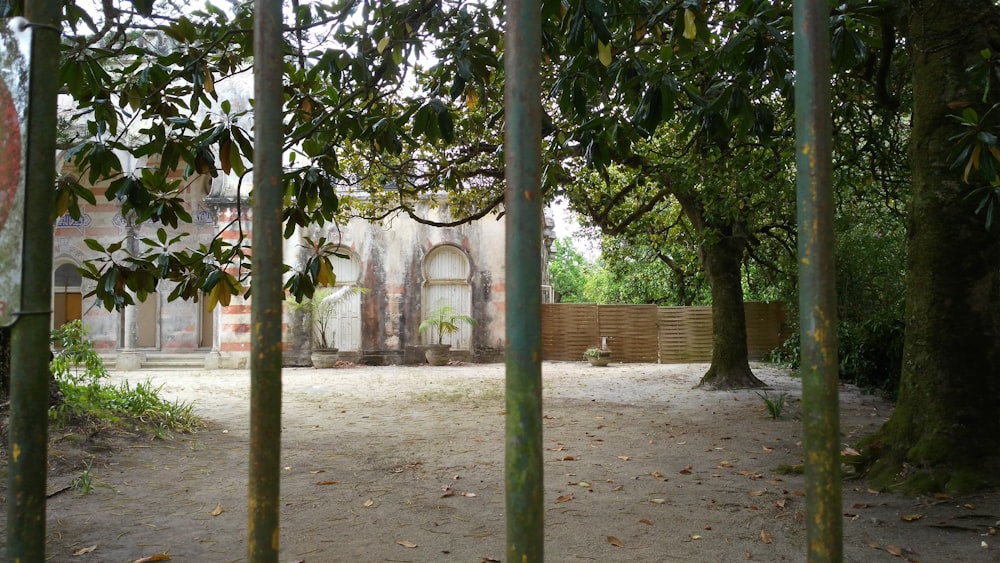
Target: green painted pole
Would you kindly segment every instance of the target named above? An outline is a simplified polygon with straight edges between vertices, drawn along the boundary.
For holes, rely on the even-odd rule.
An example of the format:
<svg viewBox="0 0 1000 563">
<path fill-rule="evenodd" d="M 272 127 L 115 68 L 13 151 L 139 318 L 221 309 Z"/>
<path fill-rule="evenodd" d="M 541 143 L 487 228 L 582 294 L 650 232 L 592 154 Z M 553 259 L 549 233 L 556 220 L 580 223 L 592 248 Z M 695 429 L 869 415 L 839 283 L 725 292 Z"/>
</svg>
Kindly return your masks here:
<svg viewBox="0 0 1000 563">
<path fill-rule="evenodd" d="M 28 110 L 27 156 L 21 306 L 17 320 L 12 327 L 9 438 L 7 555 L 9 562 L 45 561 L 48 398 L 53 240 L 51 217 L 54 201 L 56 138 L 56 103 L 58 84 L 60 2 L 53 0 L 38 0 L 26 3 L 25 16 L 32 25 L 30 80 L 30 99 Z"/>
<path fill-rule="evenodd" d="M 255 135 L 252 234 L 252 293 L 251 313 L 252 335 L 250 367 L 251 371 L 250 448 L 248 516 L 248 562 L 274 562 L 278 560 L 279 546 L 281 410 L 282 389 L 281 385 L 282 249 L 281 215 L 282 209 L 282 105 L 283 101 L 282 30 L 281 0 L 256 0 L 254 42 Z"/>
<path fill-rule="evenodd" d="M 506 126 L 504 147 L 506 178 L 506 279 L 507 301 L 506 346 L 506 493 L 507 561 L 513 563 L 542 562 L 544 557 L 544 540 L 542 432 L 541 339 L 541 263 L 540 259 L 542 216 L 541 178 L 541 115 L 540 92 L 541 18 L 539 0 L 506 0 L 507 26 L 505 45 L 505 104 Z"/>
<path fill-rule="evenodd" d="M 830 99 L 830 81 L 829 8 L 826 0 L 795 0 L 794 7 L 796 90 L 796 162 L 797 168 L 801 365 L 803 381 L 803 415 L 805 462 L 808 562 L 838 562 L 843 560 L 841 471 L 840 466 L 837 325 L 833 225 L 832 168 L 832 133 Z"/>
</svg>

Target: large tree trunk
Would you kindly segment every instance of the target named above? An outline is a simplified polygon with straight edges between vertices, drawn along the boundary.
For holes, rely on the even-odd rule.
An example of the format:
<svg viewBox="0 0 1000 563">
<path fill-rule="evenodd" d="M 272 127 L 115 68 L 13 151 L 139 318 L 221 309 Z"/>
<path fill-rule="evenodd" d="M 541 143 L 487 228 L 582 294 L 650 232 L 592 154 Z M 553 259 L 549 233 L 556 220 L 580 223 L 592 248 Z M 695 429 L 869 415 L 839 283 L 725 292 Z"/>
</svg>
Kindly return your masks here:
<svg viewBox="0 0 1000 563">
<path fill-rule="evenodd" d="M 991 0 L 926 0 L 910 2 L 909 44 L 912 48 L 914 101 L 911 147 L 913 182 L 908 241 L 906 332 L 899 396 L 895 412 L 878 433 L 862 442 L 873 462 L 870 477 L 877 486 L 901 483 L 906 490 L 959 492 L 998 483 L 1000 466 L 1000 333 L 1000 230 L 996 225 L 987 232 L 983 216 L 974 214 L 978 199 L 966 198 L 971 187 L 963 183 L 961 172 L 950 169 L 950 154 L 959 127 L 949 115 L 965 105 L 973 105 L 981 116 L 999 98 L 995 83 L 989 101 L 982 105 L 982 84 L 970 79 L 963 70 L 980 60 L 979 51 L 989 47 L 990 34 L 1000 30 L 996 4 Z"/>
<path fill-rule="evenodd" d="M 756 378 L 749 367 L 745 315 L 741 276 L 741 265 L 745 243 L 742 237 L 726 236 L 703 243 L 701 250 L 701 259 L 711 291 L 712 299 L 713 339 L 712 364 L 698 386 L 720 389 L 763 387 L 764 383 Z"/>
</svg>

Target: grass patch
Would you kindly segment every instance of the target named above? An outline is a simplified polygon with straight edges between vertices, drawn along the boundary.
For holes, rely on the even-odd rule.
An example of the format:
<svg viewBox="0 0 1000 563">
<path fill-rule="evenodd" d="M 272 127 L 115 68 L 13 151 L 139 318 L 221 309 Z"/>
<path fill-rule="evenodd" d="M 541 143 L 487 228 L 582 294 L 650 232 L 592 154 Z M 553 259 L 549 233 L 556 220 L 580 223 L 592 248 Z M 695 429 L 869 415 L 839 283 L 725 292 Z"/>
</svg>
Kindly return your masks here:
<svg viewBox="0 0 1000 563">
<path fill-rule="evenodd" d="M 488 383 L 483 383 L 476 386 L 463 385 L 463 386 L 422 391 L 413 395 L 413 400 L 419 402 L 435 402 L 452 403 L 470 400 L 477 402 L 503 401 L 504 397 L 504 390 L 500 384 Z"/>
<path fill-rule="evenodd" d="M 192 404 L 168 401 L 159 396 L 162 386 L 155 386 L 148 381 L 132 385 L 128 381 L 117 384 L 108 382 L 108 373 L 101 359 L 86 336 L 86 332 L 80 321 L 71 321 L 53 332 L 53 338 L 61 347 L 51 362 L 51 369 L 62 396 L 61 401 L 49 409 L 50 420 L 58 427 L 77 424 L 125 425 L 142 428 L 157 437 L 164 437 L 167 431 L 188 432 L 197 430 L 204 423 L 193 413 Z"/>
</svg>

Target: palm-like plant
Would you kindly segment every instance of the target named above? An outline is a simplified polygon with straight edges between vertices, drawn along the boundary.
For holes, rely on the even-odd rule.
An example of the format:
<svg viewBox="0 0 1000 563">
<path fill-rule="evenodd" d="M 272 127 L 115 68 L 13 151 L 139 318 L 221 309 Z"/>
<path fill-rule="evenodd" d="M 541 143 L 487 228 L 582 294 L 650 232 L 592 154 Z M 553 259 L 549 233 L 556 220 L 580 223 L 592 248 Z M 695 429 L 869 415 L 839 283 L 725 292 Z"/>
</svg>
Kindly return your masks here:
<svg viewBox="0 0 1000 563">
<path fill-rule="evenodd" d="M 461 323 L 465 323 L 471 326 L 475 326 L 478 322 L 470 316 L 458 313 L 456 309 L 449 305 L 441 305 L 432 311 L 418 327 L 418 332 L 422 333 L 429 330 L 433 331 L 437 336 L 437 345 L 443 345 L 443 336 L 453 334 L 459 331 Z"/>
</svg>

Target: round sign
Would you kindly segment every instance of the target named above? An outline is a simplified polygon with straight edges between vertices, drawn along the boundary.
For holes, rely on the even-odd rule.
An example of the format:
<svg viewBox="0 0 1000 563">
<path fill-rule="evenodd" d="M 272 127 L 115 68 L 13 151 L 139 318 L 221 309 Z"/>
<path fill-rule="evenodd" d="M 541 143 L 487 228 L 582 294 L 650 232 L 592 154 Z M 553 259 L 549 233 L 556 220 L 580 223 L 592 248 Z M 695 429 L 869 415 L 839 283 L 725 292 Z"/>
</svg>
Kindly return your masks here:
<svg viewBox="0 0 1000 563">
<path fill-rule="evenodd" d="M 6 84 L 0 79 L 0 232 L 4 229 L 9 214 L 13 206 L 19 183 L 21 170 L 21 134 L 18 113 Z"/>
</svg>

